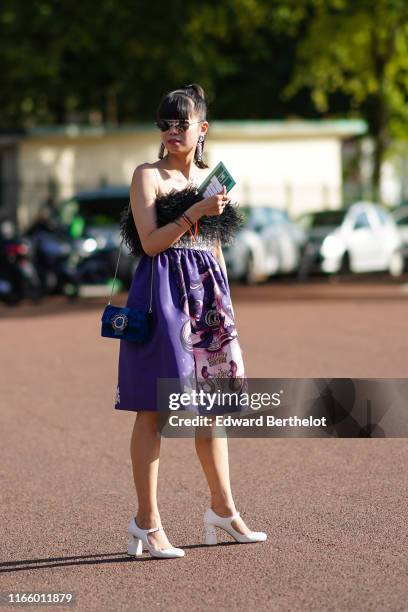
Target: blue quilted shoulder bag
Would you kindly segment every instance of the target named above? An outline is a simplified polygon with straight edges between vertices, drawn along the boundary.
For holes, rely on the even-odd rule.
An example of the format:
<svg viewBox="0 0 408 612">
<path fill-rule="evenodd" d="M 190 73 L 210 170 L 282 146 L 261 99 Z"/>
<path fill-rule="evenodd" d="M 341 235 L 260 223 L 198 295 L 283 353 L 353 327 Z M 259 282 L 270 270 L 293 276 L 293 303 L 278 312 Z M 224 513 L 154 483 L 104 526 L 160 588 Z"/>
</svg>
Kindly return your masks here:
<svg viewBox="0 0 408 612">
<path fill-rule="evenodd" d="M 139 343 L 144 343 L 149 340 L 153 325 L 152 299 L 153 285 L 154 256 L 152 257 L 151 266 L 150 301 L 148 310 L 136 308 L 114 306 L 111 303 L 119 262 L 123 240 L 120 246 L 112 288 L 109 301 L 104 310 L 101 319 L 102 323 L 101 334 L 104 337 L 114 338 Z"/>
</svg>

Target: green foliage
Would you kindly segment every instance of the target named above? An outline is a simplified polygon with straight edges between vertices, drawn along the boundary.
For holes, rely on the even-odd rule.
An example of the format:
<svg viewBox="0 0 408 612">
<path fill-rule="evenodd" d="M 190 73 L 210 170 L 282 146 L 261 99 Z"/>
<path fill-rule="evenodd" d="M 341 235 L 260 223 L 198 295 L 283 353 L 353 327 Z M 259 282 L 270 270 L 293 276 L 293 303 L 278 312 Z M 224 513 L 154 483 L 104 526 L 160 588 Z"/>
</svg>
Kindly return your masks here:
<svg viewBox="0 0 408 612">
<path fill-rule="evenodd" d="M 91 120 L 112 123 L 154 121 L 155 108 L 164 92 L 188 82 L 200 82 L 209 95 L 214 117 L 234 119 L 280 118 L 294 116 L 314 118 L 330 115 L 359 115 L 367 119 L 376 142 L 374 183 L 378 183 L 381 163 L 393 136 L 408 138 L 408 3 L 404 0 L 237 0 L 182 0 L 146 2 L 141 0 L 102 0 L 96 5 L 93 0 L 35 0 L 4 0 L 0 8 L 0 52 L 2 59 L 1 83 L 0 128 L 19 127 L 36 123 L 62 123 L 71 120 L 87 123 Z"/>
<path fill-rule="evenodd" d="M 215 102 L 214 111 L 218 118 L 246 118 L 283 117 L 287 114 L 316 114 L 311 104 L 305 107 L 302 93 L 289 101 L 282 100 L 280 93 L 289 80 L 293 65 L 296 40 L 280 30 L 283 23 L 288 33 L 304 12 L 264 0 L 185 1 L 178 0 L 168 3 L 161 0 L 148 3 L 137 0 L 101 0 L 97 6 L 92 0 L 39 0 L 33 3 L 22 0 L 5 0 L 0 7 L 0 52 L 2 56 L 0 127 L 15 127 L 37 123 L 62 123 L 69 119 L 88 122 L 90 114 L 104 122 L 130 122 L 154 119 L 154 110 L 163 92 L 187 82 L 200 82 Z"/>
<path fill-rule="evenodd" d="M 290 97 L 302 87 L 311 88 L 313 102 L 321 113 L 330 111 L 330 94 L 341 91 L 350 96 L 351 109 L 366 110 L 371 102 L 384 109 L 390 120 L 390 126 L 394 134 L 408 136 L 406 125 L 407 114 L 406 101 L 408 90 L 408 4 L 402 0 L 357 0 L 335 0 L 327 1 L 316 0 L 307 3 L 314 11 L 306 33 L 299 43 L 297 51 L 297 61 L 293 81 L 285 88 L 284 97 Z"/>
</svg>

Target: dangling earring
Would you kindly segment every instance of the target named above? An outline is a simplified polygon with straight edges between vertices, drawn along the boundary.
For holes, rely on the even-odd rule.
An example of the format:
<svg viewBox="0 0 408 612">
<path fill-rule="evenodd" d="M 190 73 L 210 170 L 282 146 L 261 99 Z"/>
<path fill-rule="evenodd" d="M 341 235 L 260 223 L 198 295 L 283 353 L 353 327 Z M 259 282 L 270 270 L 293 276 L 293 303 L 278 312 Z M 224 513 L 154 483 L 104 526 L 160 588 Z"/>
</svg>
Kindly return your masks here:
<svg viewBox="0 0 408 612">
<path fill-rule="evenodd" d="M 163 159 L 165 150 L 165 147 L 163 141 L 160 146 L 159 153 L 158 155 L 159 159 Z"/>
<path fill-rule="evenodd" d="M 202 135 L 200 135 L 197 144 L 195 153 L 195 157 L 196 161 L 201 162 L 203 153 L 204 143 L 205 137 Z"/>
</svg>

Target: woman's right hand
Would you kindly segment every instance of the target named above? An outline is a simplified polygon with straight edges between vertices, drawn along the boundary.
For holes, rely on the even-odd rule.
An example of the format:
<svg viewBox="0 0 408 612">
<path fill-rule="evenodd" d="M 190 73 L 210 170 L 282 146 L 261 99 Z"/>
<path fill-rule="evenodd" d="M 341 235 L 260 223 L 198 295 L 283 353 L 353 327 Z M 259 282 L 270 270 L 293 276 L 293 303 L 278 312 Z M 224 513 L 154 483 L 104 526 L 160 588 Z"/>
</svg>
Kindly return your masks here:
<svg viewBox="0 0 408 612">
<path fill-rule="evenodd" d="M 202 216 L 213 216 L 220 215 L 223 213 L 225 206 L 230 200 L 227 195 L 227 190 L 224 184 L 222 191 L 218 194 L 204 199 L 194 204 L 191 208 L 195 212 L 195 216 L 198 218 Z"/>
</svg>

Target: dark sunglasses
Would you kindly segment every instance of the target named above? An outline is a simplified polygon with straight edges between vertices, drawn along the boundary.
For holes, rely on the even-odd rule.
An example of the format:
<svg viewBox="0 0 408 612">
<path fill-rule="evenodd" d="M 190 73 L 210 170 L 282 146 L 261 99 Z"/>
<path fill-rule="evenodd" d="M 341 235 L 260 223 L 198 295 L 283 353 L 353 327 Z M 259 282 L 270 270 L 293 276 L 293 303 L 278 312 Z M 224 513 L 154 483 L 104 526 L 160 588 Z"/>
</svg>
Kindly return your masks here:
<svg viewBox="0 0 408 612">
<path fill-rule="evenodd" d="M 156 126 L 163 132 L 168 131 L 172 126 L 176 127 L 178 131 L 186 132 L 189 129 L 190 125 L 197 124 L 203 122 L 202 120 L 195 122 L 190 122 L 187 120 L 169 120 L 161 119 L 156 122 Z"/>
</svg>

